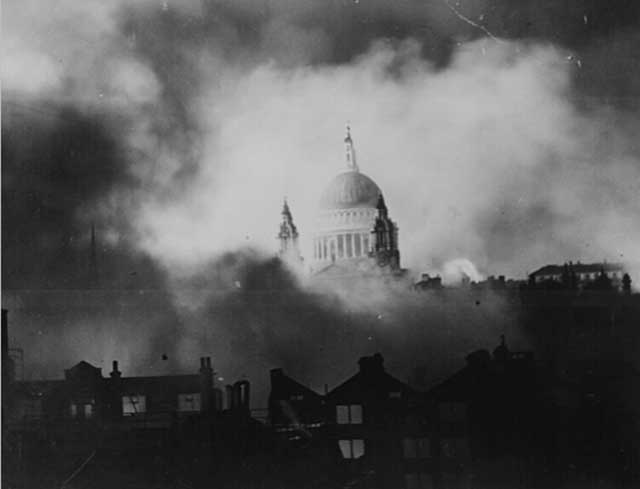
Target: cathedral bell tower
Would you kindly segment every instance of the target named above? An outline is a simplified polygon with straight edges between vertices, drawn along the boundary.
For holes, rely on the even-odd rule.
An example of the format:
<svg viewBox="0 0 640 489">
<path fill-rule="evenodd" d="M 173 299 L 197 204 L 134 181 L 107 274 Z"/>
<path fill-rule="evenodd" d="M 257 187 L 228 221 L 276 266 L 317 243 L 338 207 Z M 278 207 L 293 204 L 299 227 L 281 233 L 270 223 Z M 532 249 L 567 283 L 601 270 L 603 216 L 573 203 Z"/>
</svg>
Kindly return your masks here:
<svg viewBox="0 0 640 489">
<path fill-rule="evenodd" d="M 279 243 L 279 249 L 278 256 L 282 259 L 291 263 L 301 264 L 302 258 L 299 249 L 298 240 L 299 234 L 293 220 L 291 212 L 286 199 L 284 199 L 283 208 L 281 213 L 282 219 L 280 226 L 280 230 L 277 236 Z"/>
<path fill-rule="evenodd" d="M 382 267 L 388 267 L 393 270 L 398 270 L 400 267 L 400 259 L 398 247 L 398 229 L 396 224 L 389 218 L 387 208 L 382 194 L 380 192 L 376 207 L 377 213 L 371 233 L 372 237 L 372 248 L 370 256 L 375 259 L 377 264 Z"/>
</svg>

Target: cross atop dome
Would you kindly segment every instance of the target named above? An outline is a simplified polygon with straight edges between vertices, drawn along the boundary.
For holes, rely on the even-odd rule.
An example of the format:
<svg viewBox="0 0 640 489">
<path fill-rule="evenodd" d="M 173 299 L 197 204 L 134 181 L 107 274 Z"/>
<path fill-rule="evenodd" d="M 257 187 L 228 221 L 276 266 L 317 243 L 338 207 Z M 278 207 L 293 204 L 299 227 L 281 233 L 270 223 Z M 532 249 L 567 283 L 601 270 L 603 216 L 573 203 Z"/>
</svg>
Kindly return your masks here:
<svg viewBox="0 0 640 489">
<path fill-rule="evenodd" d="M 358 172 L 359 168 L 356 161 L 356 155 L 355 150 L 351 136 L 349 123 L 346 126 L 346 136 L 344 140 L 345 144 L 346 154 L 346 162 L 348 170 Z"/>
</svg>

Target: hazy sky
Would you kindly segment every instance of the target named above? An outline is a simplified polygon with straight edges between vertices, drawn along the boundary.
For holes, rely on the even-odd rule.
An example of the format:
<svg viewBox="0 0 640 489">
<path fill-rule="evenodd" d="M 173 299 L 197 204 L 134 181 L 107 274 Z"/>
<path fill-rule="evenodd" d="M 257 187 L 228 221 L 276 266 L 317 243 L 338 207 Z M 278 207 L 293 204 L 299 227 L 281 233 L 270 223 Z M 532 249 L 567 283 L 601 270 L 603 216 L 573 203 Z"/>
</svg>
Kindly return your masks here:
<svg viewBox="0 0 640 489">
<path fill-rule="evenodd" d="M 95 222 L 100 243 L 101 279 L 113 289 L 157 289 L 158 320 L 146 329 L 155 342 L 154 331 L 179 331 L 186 319 L 178 283 L 195 280 L 230 253 L 249 246 L 270 257 L 274 252 L 283 196 L 288 197 L 307 257 L 315 209 L 322 187 L 344 166 L 344 124 L 350 122 L 361 169 L 383 189 L 392 218 L 399 224 L 402 260 L 412 271 L 439 270 L 450 260 L 467 259 L 483 273 L 521 277 L 545 263 L 582 259 L 640 263 L 640 146 L 638 142 L 640 81 L 638 7 L 636 2 L 609 2 L 598 8 L 593 1 L 488 0 L 322 1 L 56 1 L 16 0 L 3 2 L 2 145 L 3 288 L 18 309 L 32 302 L 22 291 L 82 289 L 86 273 L 90 222 Z M 110 323 L 105 330 L 115 354 L 131 333 Z M 103 304 L 111 312 L 117 304 Z"/>
</svg>

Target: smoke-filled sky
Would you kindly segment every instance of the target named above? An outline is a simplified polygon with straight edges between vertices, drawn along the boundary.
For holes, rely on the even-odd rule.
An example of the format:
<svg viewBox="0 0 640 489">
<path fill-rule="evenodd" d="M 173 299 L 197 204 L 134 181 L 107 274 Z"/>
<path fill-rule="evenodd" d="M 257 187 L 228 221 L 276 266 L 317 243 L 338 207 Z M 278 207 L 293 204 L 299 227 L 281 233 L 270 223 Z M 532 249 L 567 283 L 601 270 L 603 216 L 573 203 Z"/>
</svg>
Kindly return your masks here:
<svg viewBox="0 0 640 489">
<path fill-rule="evenodd" d="M 2 281 L 6 306 L 22 311 L 29 335 L 55 338 L 64 357 L 79 359 L 91 349 L 93 362 L 106 364 L 126 348 L 129 365 L 139 365 L 133 358 L 176 347 L 177 366 L 185 366 L 187 353 L 207 352 L 191 324 L 211 335 L 221 353 L 236 338 L 225 328 L 239 320 L 252 333 L 256 352 L 267 366 L 285 357 L 261 347 L 274 339 L 261 337 L 265 329 L 243 314 L 214 325 L 212 308 L 230 315 L 228 295 L 240 277 L 270 267 L 283 197 L 288 198 L 307 258 L 317 200 L 324 185 L 344 167 L 344 123 L 350 122 L 361 169 L 382 187 L 392 218 L 399 224 L 402 263 L 413 271 L 440 270 L 451 260 L 467 259 L 483 273 L 522 277 L 539 266 L 571 260 L 623 261 L 634 270 L 640 262 L 640 118 L 639 7 L 636 2 L 489 0 L 180 1 L 3 1 L 2 50 Z M 87 309 L 86 300 L 64 292 L 85 287 L 91 222 L 98 232 L 100 282 L 113 293 Z M 328 314 L 326 300 L 289 284 L 318 315 Z M 116 291 L 152 291 L 153 299 L 139 302 Z M 231 367 L 236 356 L 228 353 L 224 363 Z"/>
</svg>

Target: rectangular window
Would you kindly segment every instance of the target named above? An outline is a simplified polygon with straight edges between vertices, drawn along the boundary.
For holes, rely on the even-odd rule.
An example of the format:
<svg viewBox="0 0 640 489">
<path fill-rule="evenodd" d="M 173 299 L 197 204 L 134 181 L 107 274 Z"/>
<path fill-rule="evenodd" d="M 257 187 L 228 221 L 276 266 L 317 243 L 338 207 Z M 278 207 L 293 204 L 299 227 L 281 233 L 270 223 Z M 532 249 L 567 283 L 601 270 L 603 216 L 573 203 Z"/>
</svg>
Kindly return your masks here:
<svg viewBox="0 0 640 489">
<path fill-rule="evenodd" d="M 42 399 L 25 399 L 20 402 L 20 411 L 24 417 L 34 419 L 38 419 L 42 417 Z"/>
<path fill-rule="evenodd" d="M 417 441 L 417 450 L 419 458 L 429 458 L 431 455 L 430 440 L 427 438 L 419 438 Z"/>
<path fill-rule="evenodd" d="M 292 395 L 290 398 L 291 401 L 302 401 L 304 398 L 304 396 L 300 394 L 295 394 L 297 395 Z"/>
<path fill-rule="evenodd" d="M 197 412 L 201 410 L 201 398 L 200 393 L 187 393 L 183 394 L 178 394 L 178 411 L 183 412 Z"/>
<path fill-rule="evenodd" d="M 362 424 L 363 422 L 362 407 L 361 405 L 351 405 L 350 408 L 350 420 L 351 424 Z"/>
<path fill-rule="evenodd" d="M 349 259 L 353 256 L 352 243 L 352 234 L 349 233 L 345 235 L 346 241 L 346 255 Z"/>
<path fill-rule="evenodd" d="M 78 415 L 78 405 L 74 403 L 73 402 L 70 406 L 70 415 L 71 417 L 76 418 Z"/>
<path fill-rule="evenodd" d="M 417 451 L 416 440 L 412 438 L 403 438 L 403 452 L 404 458 L 417 458 Z"/>
<path fill-rule="evenodd" d="M 87 403 L 89 404 L 84 404 L 84 416 L 85 418 L 89 418 L 93 417 L 93 404 Z"/>
<path fill-rule="evenodd" d="M 341 258 L 345 256 L 344 251 L 344 235 L 340 234 L 337 239 L 338 247 L 338 257 L 340 257 Z"/>
<path fill-rule="evenodd" d="M 336 405 L 336 419 L 338 424 L 362 424 L 363 420 L 362 405 Z"/>
<path fill-rule="evenodd" d="M 337 407 L 336 405 L 336 415 L 337 423 L 340 424 L 349 424 L 349 406 L 342 405 L 338 405 Z"/>
<path fill-rule="evenodd" d="M 354 254 L 356 257 L 361 256 L 361 236 L 358 234 L 356 234 L 355 237 L 354 248 L 355 246 L 354 253 Z"/>
<path fill-rule="evenodd" d="M 432 489 L 434 486 L 433 479 L 431 474 L 423 473 L 405 473 L 405 489 Z"/>
<path fill-rule="evenodd" d="M 396 392 L 389 392 L 389 394 L 388 394 L 390 399 L 400 399 L 401 397 L 401 392 L 394 391 Z"/>
<path fill-rule="evenodd" d="M 428 438 L 403 438 L 403 450 L 404 458 L 428 458 L 431 456 L 430 451 L 430 442 Z"/>
<path fill-rule="evenodd" d="M 462 402 L 444 402 L 439 405 L 439 409 L 441 421 L 445 422 L 462 423 L 466 420 L 467 411 L 466 410 L 466 404 Z"/>
<path fill-rule="evenodd" d="M 369 237 L 367 236 L 365 236 L 364 239 L 364 249 L 363 251 L 366 255 L 370 249 L 369 241 Z"/>
<path fill-rule="evenodd" d="M 442 473 L 442 489 L 465 489 L 469 487 L 469 482 L 468 477 L 460 474 L 448 473 Z"/>
<path fill-rule="evenodd" d="M 146 412 L 146 397 L 143 395 L 139 395 L 135 394 L 133 395 L 126 395 L 122 397 L 122 403 L 123 415 L 128 416 L 144 413 Z"/>
<path fill-rule="evenodd" d="M 455 438 L 443 438 L 441 442 L 441 448 L 443 456 L 448 458 L 465 459 L 469 457 L 470 453 L 467 438 L 457 437 Z"/>
<path fill-rule="evenodd" d="M 339 440 L 339 445 L 341 453 L 343 458 L 348 459 L 356 459 L 360 458 L 364 455 L 365 451 L 364 440 L 360 439 L 355 439 L 351 440 Z"/>
</svg>

